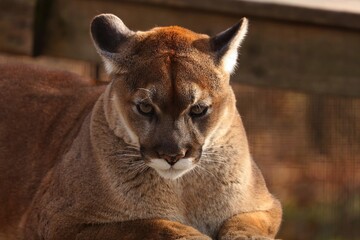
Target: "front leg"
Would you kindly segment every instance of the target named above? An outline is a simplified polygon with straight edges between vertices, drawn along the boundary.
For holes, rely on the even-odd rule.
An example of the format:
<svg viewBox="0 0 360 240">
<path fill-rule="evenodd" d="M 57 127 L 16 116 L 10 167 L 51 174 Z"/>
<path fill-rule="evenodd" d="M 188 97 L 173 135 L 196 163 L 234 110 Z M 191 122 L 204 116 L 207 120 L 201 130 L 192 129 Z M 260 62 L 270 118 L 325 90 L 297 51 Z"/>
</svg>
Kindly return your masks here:
<svg viewBox="0 0 360 240">
<path fill-rule="evenodd" d="M 118 223 L 91 225 L 84 226 L 81 230 L 81 232 L 76 235 L 76 240 L 150 240 L 212 240 L 209 237 L 201 233 L 197 230 L 189 226 L 176 222 L 163 219 L 149 219 L 147 220 L 137 220 Z"/>
<path fill-rule="evenodd" d="M 218 234 L 218 240 L 270 240 L 274 238 L 279 228 L 281 221 L 282 212 L 281 207 L 279 202 L 275 202 L 274 207 L 267 211 L 260 211 L 244 213 L 238 214 L 232 217 L 225 221 L 220 230 Z"/>
</svg>

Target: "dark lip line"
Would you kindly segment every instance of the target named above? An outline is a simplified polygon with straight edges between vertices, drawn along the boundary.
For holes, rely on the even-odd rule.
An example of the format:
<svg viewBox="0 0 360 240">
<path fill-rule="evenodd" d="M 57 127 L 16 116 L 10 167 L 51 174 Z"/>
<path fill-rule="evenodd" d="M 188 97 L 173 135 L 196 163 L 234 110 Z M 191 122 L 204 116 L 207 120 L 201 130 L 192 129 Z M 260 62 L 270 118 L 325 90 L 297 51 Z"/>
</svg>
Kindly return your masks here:
<svg viewBox="0 0 360 240">
<path fill-rule="evenodd" d="M 200 161 L 202 157 L 202 155 L 198 156 L 200 157 L 185 157 L 181 159 L 191 158 L 195 159 L 192 161 L 194 165 L 198 164 Z M 165 161 L 167 160 L 160 158 L 154 158 L 142 157 L 142 158 L 145 162 L 146 163 L 152 162 L 150 161 L 153 159 L 161 159 Z M 180 158 L 179 162 L 181 160 Z"/>
</svg>

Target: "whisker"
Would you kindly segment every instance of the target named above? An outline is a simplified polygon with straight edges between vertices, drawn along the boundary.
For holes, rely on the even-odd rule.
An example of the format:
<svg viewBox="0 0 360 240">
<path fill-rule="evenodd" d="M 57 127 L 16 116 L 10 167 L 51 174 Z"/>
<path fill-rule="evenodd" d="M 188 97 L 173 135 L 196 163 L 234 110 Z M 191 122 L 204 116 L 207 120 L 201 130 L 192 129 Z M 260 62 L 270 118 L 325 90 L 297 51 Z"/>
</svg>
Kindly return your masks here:
<svg viewBox="0 0 360 240">
<path fill-rule="evenodd" d="M 202 157 L 209 159 L 222 160 L 226 161 L 229 159 L 226 157 L 222 156 L 218 156 L 212 155 L 202 154 Z"/>
<path fill-rule="evenodd" d="M 140 155 L 130 154 L 121 154 L 121 156 L 126 157 L 142 157 Z"/>
<path fill-rule="evenodd" d="M 221 153 L 213 152 L 205 151 L 207 152 L 203 152 L 202 154 L 209 155 L 211 155 L 223 157 L 224 155 Z"/>
<path fill-rule="evenodd" d="M 223 154 L 215 152 L 205 151 L 207 152 L 203 152 L 203 154 L 214 155 L 220 155 L 220 156 Z"/>
<path fill-rule="evenodd" d="M 144 88 L 138 88 L 138 90 L 142 90 L 147 92 L 151 94 L 152 94 L 152 91 L 148 89 Z"/>
<path fill-rule="evenodd" d="M 119 150 L 116 152 L 123 153 L 139 153 L 139 151 L 131 149 L 126 149 L 124 150 Z"/>
<path fill-rule="evenodd" d="M 228 164 L 228 162 L 219 160 L 214 160 L 203 158 L 200 160 L 207 163 L 215 163 L 224 164 Z"/>
<path fill-rule="evenodd" d="M 218 177 L 204 167 L 199 165 L 198 164 L 199 169 L 203 170 L 204 172 L 209 174 L 219 181 L 221 181 Z"/>
<path fill-rule="evenodd" d="M 197 165 L 196 167 L 191 170 L 196 174 L 194 175 L 196 175 L 201 178 L 202 176 L 199 169 L 197 169 Z"/>
<path fill-rule="evenodd" d="M 221 156 L 212 155 L 202 154 L 202 157 L 205 157 L 211 159 L 209 158 L 214 159 L 219 159 L 223 160 L 224 159 L 229 159 L 227 157 Z"/>
<path fill-rule="evenodd" d="M 134 145 L 128 145 L 124 147 L 127 148 L 131 148 L 137 150 L 139 150 L 139 147 Z"/>
<path fill-rule="evenodd" d="M 132 170 L 136 173 L 141 172 L 144 168 L 144 166 L 142 165 L 137 165 L 133 166 L 133 169 Z"/>
<path fill-rule="evenodd" d="M 128 154 L 130 155 L 134 155 L 141 156 L 139 152 L 131 151 L 116 151 L 118 152 L 114 152 L 110 154 L 109 155 L 109 156 L 124 155 Z"/>
</svg>

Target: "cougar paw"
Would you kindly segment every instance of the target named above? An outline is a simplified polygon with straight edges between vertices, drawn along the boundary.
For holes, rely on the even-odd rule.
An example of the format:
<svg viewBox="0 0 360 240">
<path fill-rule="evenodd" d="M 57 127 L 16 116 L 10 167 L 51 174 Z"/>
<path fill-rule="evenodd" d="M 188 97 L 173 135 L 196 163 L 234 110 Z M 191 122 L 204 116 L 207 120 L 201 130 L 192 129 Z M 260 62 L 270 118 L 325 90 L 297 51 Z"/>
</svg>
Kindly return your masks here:
<svg viewBox="0 0 360 240">
<path fill-rule="evenodd" d="M 196 236 L 182 237 L 178 239 L 175 240 L 211 240 L 211 238 L 205 235 L 200 235 Z"/>
<path fill-rule="evenodd" d="M 274 240 L 274 238 L 263 236 L 248 234 L 247 234 L 243 232 L 239 233 L 233 233 L 235 232 L 228 234 L 225 235 L 227 236 L 221 236 L 220 240 Z"/>
<path fill-rule="evenodd" d="M 260 236 L 239 236 L 234 239 L 235 240 L 273 240 L 275 239 L 271 238 Z"/>
<path fill-rule="evenodd" d="M 211 240 L 211 238 L 206 235 L 203 234 L 196 229 L 190 226 L 184 225 L 180 223 L 176 222 L 168 222 L 167 225 L 167 231 L 166 229 L 167 234 L 161 237 L 165 237 L 162 239 L 181 240 Z M 168 236 L 168 232 L 169 230 L 170 234 Z"/>
</svg>

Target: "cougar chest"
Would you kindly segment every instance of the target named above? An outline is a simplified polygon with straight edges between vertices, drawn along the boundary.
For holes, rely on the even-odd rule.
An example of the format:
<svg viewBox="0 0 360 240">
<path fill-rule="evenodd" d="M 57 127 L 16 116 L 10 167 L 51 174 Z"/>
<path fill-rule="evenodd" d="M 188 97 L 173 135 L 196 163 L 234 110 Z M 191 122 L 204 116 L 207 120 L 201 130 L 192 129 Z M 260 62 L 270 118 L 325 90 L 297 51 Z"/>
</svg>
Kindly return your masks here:
<svg viewBox="0 0 360 240">
<path fill-rule="evenodd" d="M 217 176 L 208 173 L 208 175 L 203 175 L 199 172 L 193 172 L 188 175 L 186 179 L 184 179 L 181 198 L 184 205 L 185 210 L 184 212 L 187 223 L 188 224 L 198 229 L 205 234 L 215 237 L 216 233 L 225 219 L 231 215 L 232 208 L 229 203 L 229 199 L 224 199 L 218 197 L 222 195 L 228 190 L 219 182 L 213 181 Z"/>
</svg>

